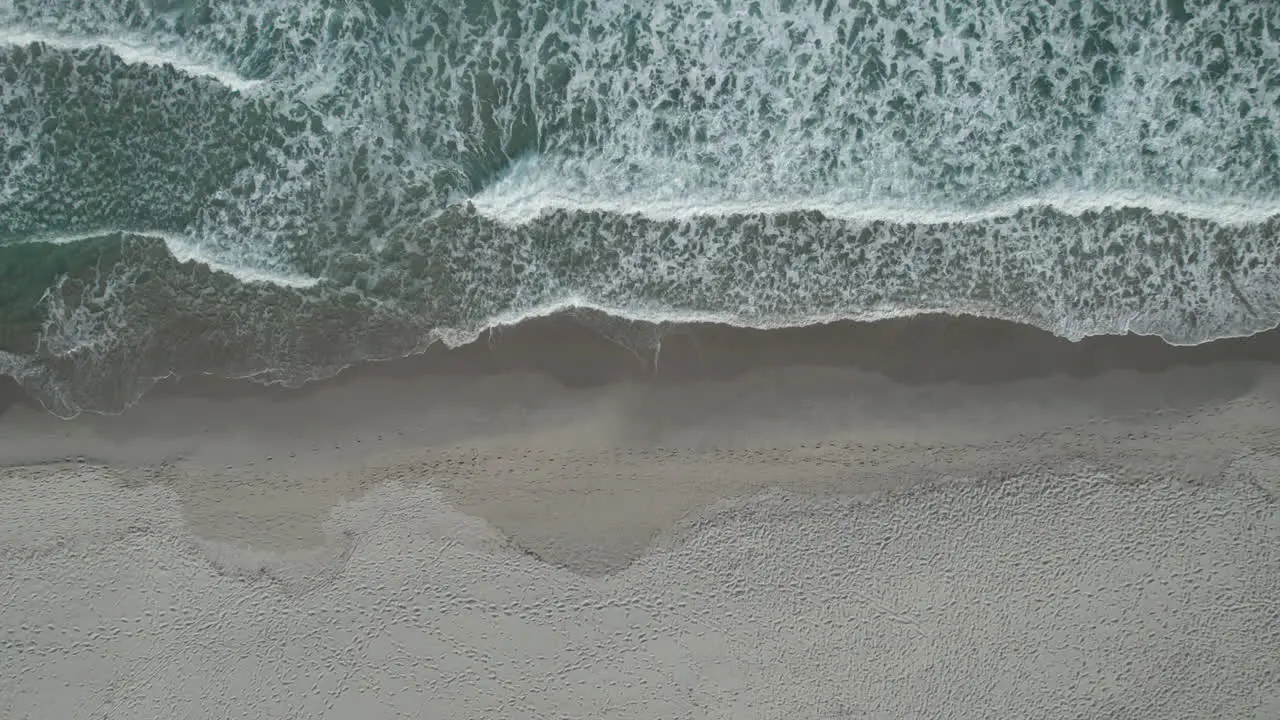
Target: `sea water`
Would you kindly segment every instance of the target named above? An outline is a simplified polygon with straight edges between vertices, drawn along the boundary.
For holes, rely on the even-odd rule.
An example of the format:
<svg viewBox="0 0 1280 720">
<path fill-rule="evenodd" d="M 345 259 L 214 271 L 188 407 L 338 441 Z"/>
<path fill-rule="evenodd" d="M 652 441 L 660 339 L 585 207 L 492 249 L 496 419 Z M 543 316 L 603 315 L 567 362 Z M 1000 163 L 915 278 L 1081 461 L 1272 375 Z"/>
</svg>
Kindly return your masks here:
<svg viewBox="0 0 1280 720">
<path fill-rule="evenodd" d="M 764 328 L 935 312 L 983 315 L 1031 324 L 1068 338 L 1132 332 L 1190 344 L 1270 329 L 1280 320 L 1280 5 L 1268 0 L 621 0 L 0 0 L 0 365 L 57 414 L 120 410 L 166 374 L 203 372 L 296 385 L 360 361 L 406 355 L 436 342 L 463 343 L 495 325 L 576 307 L 652 323 L 708 321 Z"/>
</svg>

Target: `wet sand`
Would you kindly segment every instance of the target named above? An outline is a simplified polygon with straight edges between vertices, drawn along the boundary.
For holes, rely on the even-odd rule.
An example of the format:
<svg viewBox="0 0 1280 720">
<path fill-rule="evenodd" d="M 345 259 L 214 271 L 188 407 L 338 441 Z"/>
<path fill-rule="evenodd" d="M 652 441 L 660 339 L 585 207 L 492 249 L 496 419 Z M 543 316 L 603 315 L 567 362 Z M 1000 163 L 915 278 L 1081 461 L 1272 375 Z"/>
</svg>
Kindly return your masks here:
<svg viewBox="0 0 1280 720">
<path fill-rule="evenodd" d="M 56 420 L 7 387 L 0 392 L 0 562 L 8 597 L 0 608 L 0 717 L 356 717 L 804 718 L 1053 716 L 1266 717 L 1280 713 L 1280 332 L 1180 349 L 1143 337 L 1094 338 L 1074 344 L 1010 322 L 935 317 L 765 332 L 696 325 L 665 333 L 658 351 L 634 349 L 599 334 L 600 318 L 531 320 L 463 348 L 359 367 L 298 390 L 198 377 L 164 382 L 124 415 Z"/>
</svg>

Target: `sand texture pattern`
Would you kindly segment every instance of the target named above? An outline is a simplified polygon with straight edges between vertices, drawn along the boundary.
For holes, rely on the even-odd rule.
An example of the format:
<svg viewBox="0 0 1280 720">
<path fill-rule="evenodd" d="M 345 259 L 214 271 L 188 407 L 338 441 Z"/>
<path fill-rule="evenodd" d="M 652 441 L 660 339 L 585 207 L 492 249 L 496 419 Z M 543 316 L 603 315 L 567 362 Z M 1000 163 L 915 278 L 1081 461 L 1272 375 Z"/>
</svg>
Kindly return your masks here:
<svg viewBox="0 0 1280 720">
<path fill-rule="evenodd" d="M 55 420 L 14 395 L 0 417 L 0 718 L 801 718 L 1016 717 L 1272 718 L 1280 716 L 1280 368 L 1274 334 L 1183 349 L 1131 336 L 1072 344 L 1008 323 L 935 319 L 779 333 L 692 328 L 666 338 L 656 363 L 564 319 L 520 327 L 488 344 L 352 371 L 328 382 L 289 391 L 203 378 L 170 383 L 121 416 Z"/>
</svg>

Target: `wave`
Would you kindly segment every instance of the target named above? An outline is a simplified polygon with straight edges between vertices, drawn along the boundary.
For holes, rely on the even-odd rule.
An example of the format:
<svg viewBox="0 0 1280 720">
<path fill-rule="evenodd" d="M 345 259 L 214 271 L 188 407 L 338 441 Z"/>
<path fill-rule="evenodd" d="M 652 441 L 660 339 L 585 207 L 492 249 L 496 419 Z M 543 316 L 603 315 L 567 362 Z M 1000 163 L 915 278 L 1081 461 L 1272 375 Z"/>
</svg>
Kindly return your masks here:
<svg viewBox="0 0 1280 720">
<path fill-rule="evenodd" d="M 56 413 L 118 412 L 136 402 L 157 379 L 172 375 L 207 374 L 289 386 L 320 380 L 358 363 L 404 357 L 438 344 L 460 348 L 488 334 L 550 316 L 588 316 L 590 325 L 640 352 L 662 342 L 663 334 L 692 324 L 775 330 L 841 322 L 870 323 L 923 315 L 990 318 L 1035 327 L 1069 341 L 1123 334 L 1156 336 L 1169 345 L 1195 345 L 1272 330 L 1280 323 L 1280 277 L 1273 256 L 1280 218 L 1235 226 L 1138 209 L 1109 209 L 1077 217 L 1042 205 L 1013 216 L 940 226 L 833 218 L 814 212 L 657 220 L 632 214 L 558 210 L 513 228 L 459 206 L 395 236 L 379 249 L 356 245 L 305 277 L 274 275 L 267 281 L 242 267 L 215 273 L 219 257 L 200 257 L 201 245 L 165 232 L 64 236 L 60 246 L 78 257 L 36 259 L 33 268 L 52 266 L 59 276 L 19 273 L 32 287 L 12 308 L 35 307 L 22 348 L 24 384 Z M 34 247 L 24 243 L 0 247 L 0 253 Z"/>
<path fill-rule="evenodd" d="M 0 45 L 23 46 L 38 43 L 56 50 L 68 51 L 104 48 L 126 63 L 160 67 L 169 66 L 186 75 L 211 79 L 232 90 L 242 93 L 253 91 L 263 84 L 263 80 L 244 78 L 238 74 L 189 57 L 175 47 L 157 47 L 132 38 L 116 36 L 105 37 L 62 35 L 38 32 L 23 28 L 5 27 L 0 29 Z"/>
<path fill-rule="evenodd" d="M 818 212 L 830 218 L 864 222 L 911 223 L 929 225 L 974 223 L 1010 217 L 1026 211 L 1049 209 L 1076 216 L 1112 210 L 1132 209 L 1208 221 L 1227 227 L 1261 223 L 1280 216 L 1280 201 L 1219 198 L 1197 201 L 1137 192 L 1088 193 L 1067 191 L 1032 196 L 971 208 L 949 207 L 905 201 L 892 203 L 850 199 L 838 190 L 822 196 L 787 199 L 765 196 L 743 199 L 702 199 L 696 189 L 679 198 L 654 198 L 645 196 L 609 197 L 597 194 L 568 192 L 558 172 L 544 175 L 536 168 L 536 161 L 523 160 L 515 164 L 510 173 L 468 199 L 481 215 L 511 226 L 526 224 L 545 214 L 559 210 L 632 214 L 658 220 L 682 220 L 700 217 L 766 215 Z"/>
<path fill-rule="evenodd" d="M 66 245 L 125 235 L 159 240 L 163 242 L 169 254 L 179 263 L 195 262 L 212 270 L 224 273 L 245 284 L 264 283 L 286 288 L 303 289 L 316 286 L 321 279 L 298 274 L 274 270 L 259 266 L 229 262 L 206 250 L 200 242 L 169 232 L 154 230 L 129 230 L 111 228 L 64 234 L 44 234 L 5 243 L 10 245 L 43 243 L 54 245 Z"/>
<path fill-rule="evenodd" d="M 1169 13 L 1146 2 L 1048 4 L 1027 0 L 873 3 L 640 0 L 462 3 L 290 0 L 165 3 L 0 1 L 4 117 L 0 118 L 0 228 L 0 345 L 59 386 L 58 412 L 126 407 L 160 376 L 203 372 L 295 384 L 365 360 L 403 356 L 551 312 L 602 313 L 608 324 L 710 322 L 765 328 L 942 312 L 996 317 L 1040 327 L 1066 339 L 1131 332 L 1189 345 L 1264 330 L 1280 321 L 1280 116 L 1277 107 L 1280 4 L 1246 0 Z M 90 237 L 81 228 L 143 229 Z M 63 244 L 4 244 L 44 236 Z"/>
<path fill-rule="evenodd" d="M 765 331 L 797 329 L 838 324 L 869 324 L 920 317 L 947 317 L 957 319 L 978 319 L 1002 321 L 1045 332 L 1044 328 L 995 313 L 959 310 L 954 308 L 899 308 L 852 314 L 832 313 L 774 319 L 762 319 L 720 312 L 669 309 L 612 307 L 578 297 L 568 297 L 523 311 L 501 314 L 485 319 L 478 327 L 436 329 L 430 336 L 452 350 L 468 346 L 496 333 L 538 321 L 560 317 L 577 319 L 589 328 L 601 331 L 635 350 L 659 351 L 663 334 L 692 326 L 719 326 L 731 329 Z M 625 328 L 620 338 L 617 328 Z M 591 319 L 583 321 L 584 314 Z"/>
<path fill-rule="evenodd" d="M 490 333 L 540 319 L 588 313 L 597 316 L 607 325 L 616 323 L 648 325 L 657 328 L 693 325 L 720 325 L 739 329 L 770 330 L 805 327 L 843 322 L 869 323 L 925 315 L 947 315 L 955 317 L 980 317 L 1018 322 L 1010 319 L 976 312 L 942 308 L 916 308 L 882 309 L 876 311 L 852 314 L 830 313 L 774 319 L 748 317 L 732 313 L 647 307 L 618 307 L 605 305 L 580 296 L 569 296 L 521 311 L 501 313 L 484 319 L 477 326 L 464 328 L 440 328 L 432 331 L 430 337 L 450 348 L 458 348 L 475 342 Z"/>
<path fill-rule="evenodd" d="M 250 284 L 263 283 L 291 289 L 305 289 L 314 287 L 320 283 L 320 279 L 303 275 L 272 270 L 256 266 L 235 264 L 224 261 L 206 251 L 201 244 L 182 237 L 165 234 L 153 236 L 163 240 L 170 254 L 180 263 L 194 262 L 199 263 L 213 270 L 228 274 L 240 282 Z M 140 235 L 148 236 L 147 232 Z"/>
<path fill-rule="evenodd" d="M 987 308 L 939 307 L 887 307 L 860 313 L 827 313 L 771 319 L 746 316 L 732 313 L 643 307 L 612 307 L 583 298 L 571 296 L 519 312 L 504 313 L 487 318 L 476 327 L 435 329 L 430 334 L 431 342 L 438 341 L 452 350 L 472 344 L 493 333 L 541 320 L 558 317 L 579 318 L 584 314 L 591 318 L 583 324 L 598 330 L 621 327 L 627 328 L 625 341 L 639 340 L 653 350 L 659 348 L 662 334 L 692 326 L 719 326 L 730 329 L 764 331 L 787 330 L 841 324 L 861 325 L 925 317 L 998 321 L 1033 329 L 1069 342 L 1077 343 L 1092 338 L 1127 336 L 1153 338 L 1171 347 L 1194 347 L 1228 340 L 1252 337 L 1280 329 L 1280 318 L 1272 325 L 1237 333 L 1226 333 L 1198 341 L 1179 342 L 1167 340 L 1158 333 L 1121 328 L 1114 332 L 1068 337 L 1025 318 Z M 252 379 L 252 374 L 236 379 Z M 642 344 L 634 349 L 645 349 Z"/>
</svg>

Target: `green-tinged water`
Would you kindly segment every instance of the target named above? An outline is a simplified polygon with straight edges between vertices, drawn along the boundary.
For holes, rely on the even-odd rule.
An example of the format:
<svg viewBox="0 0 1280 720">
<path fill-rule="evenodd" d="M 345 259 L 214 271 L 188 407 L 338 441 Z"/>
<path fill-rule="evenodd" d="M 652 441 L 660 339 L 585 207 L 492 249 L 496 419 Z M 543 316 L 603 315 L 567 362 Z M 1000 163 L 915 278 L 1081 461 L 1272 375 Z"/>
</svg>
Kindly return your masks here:
<svg viewBox="0 0 1280 720">
<path fill-rule="evenodd" d="M 58 413 L 120 410 L 166 374 L 203 372 L 298 384 L 364 359 L 403 356 L 438 340 L 461 343 L 490 326 L 571 304 L 654 322 L 708 320 L 765 327 L 933 311 L 986 314 L 1037 325 L 1068 337 L 1135 331 L 1192 343 L 1274 327 L 1280 319 L 1280 5 L 1271 2 L 1021 1 L 956 2 L 603 0 L 571 2 L 77 2 L 0 0 L 0 365 Z"/>
</svg>

